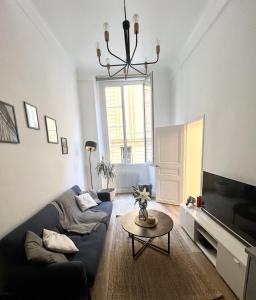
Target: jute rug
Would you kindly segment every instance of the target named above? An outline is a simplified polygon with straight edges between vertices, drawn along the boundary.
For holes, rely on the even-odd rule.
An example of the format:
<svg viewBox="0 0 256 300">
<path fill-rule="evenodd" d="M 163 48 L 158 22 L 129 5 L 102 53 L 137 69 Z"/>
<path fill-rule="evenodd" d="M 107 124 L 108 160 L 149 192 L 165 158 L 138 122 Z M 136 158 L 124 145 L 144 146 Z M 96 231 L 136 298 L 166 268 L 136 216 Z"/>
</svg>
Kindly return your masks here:
<svg viewBox="0 0 256 300">
<path fill-rule="evenodd" d="M 197 261 L 197 253 L 188 254 L 184 248 L 179 232 L 174 228 L 171 233 L 171 256 L 167 256 L 148 248 L 135 261 L 132 257 L 131 240 L 128 235 L 122 228 L 120 218 L 117 218 L 116 224 L 116 228 L 112 245 L 110 263 L 111 268 L 109 277 L 108 296 L 109 299 L 132 300 L 138 299 L 145 300 L 171 300 L 217 299 L 220 293 L 211 283 L 208 277 L 201 274 L 200 261 Z M 162 247 L 166 247 L 167 237 L 162 237 L 154 240 L 154 243 Z M 136 244 L 137 247 L 141 247 L 140 243 Z"/>
<path fill-rule="evenodd" d="M 99 272 L 99 276 L 94 285 L 93 300 L 181 300 L 205 300 L 216 299 L 235 300 L 237 299 L 218 274 L 215 268 L 198 248 L 190 239 L 184 231 L 179 225 L 178 213 L 178 209 L 166 209 L 158 204 L 150 204 L 152 209 L 158 209 L 171 215 L 175 224 L 170 237 L 170 246 L 171 252 L 169 256 L 159 253 L 148 247 L 146 249 L 138 259 L 134 260 L 132 256 L 132 250 L 131 239 L 121 225 L 121 217 L 115 217 L 127 213 L 127 208 L 120 204 L 122 201 L 127 203 L 128 199 L 124 198 L 114 204 L 113 215 Z M 167 247 L 167 235 L 159 238 L 154 239 L 154 243 L 162 247 Z M 141 247 L 141 243 L 135 242 L 136 250 Z M 128 210 L 135 209 L 132 205 Z M 134 199 L 130 199 L 131 203 L 134 203 Z"/>
</svg>

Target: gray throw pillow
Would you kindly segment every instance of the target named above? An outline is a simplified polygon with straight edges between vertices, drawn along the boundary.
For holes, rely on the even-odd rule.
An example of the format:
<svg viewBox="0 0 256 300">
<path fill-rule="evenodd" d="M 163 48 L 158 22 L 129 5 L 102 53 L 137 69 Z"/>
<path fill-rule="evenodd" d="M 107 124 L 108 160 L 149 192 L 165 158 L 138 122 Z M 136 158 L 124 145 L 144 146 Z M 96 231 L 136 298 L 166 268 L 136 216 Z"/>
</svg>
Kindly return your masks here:
<svg viewBox="0 0 256 300">
<path fill-rule="evenodd" d="M 94 200 L 97 204 L 103 203 L 101 202 L 103 201 L 99 200 L 97 193 L 93 191 L 89 190 L 86 191 L 83 191 L 78 194 L 80 195 L 85 193 L 89 193 L 90 195 Z"/>
<path fill-rule="evenodd" d="M 28 261 L 34 262 L 49 263 L 47 264 L 58 262 L 68 262 L 68 260 L 64 254 L 52 252 L 44 248 L 42 239 L 32 231 L 27 231 L 26 235 L 25 244 L 25 248 L 26 256 Z"/>
</svg>

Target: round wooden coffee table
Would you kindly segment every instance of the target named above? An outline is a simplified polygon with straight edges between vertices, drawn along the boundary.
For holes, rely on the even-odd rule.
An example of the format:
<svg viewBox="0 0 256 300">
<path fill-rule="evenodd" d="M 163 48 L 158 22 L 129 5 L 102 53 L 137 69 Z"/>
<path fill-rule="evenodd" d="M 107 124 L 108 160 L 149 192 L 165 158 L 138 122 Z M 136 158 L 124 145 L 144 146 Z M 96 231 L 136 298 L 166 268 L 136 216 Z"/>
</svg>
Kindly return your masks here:
<svg viewBox="0 0 256 300">
<path fill-rule="evenodd" d="M 170 232 L 173 227 L 173 220 L 166 214 L 162 212 L 155 210 L 148 210 L 148 214 L 154 216 L 158 219 L 158 223 L 155 227 L 151 228 L 142 227 L 138 225 L 136 225 L 134 221 L 139 212 L 137 210 L 128 213 L 121 217 L 121 223 L 124 230 L 128 232 L 129 236 L 131 236 L 132 240 L 132 253 L 134 258 L 136 258 L 148 247 L 165 254 L 169 255 L 170 251 Z M 168 241 L 167 250 L 151 243 L 155 237 L 159 237 L 166 234 L 168 235 Z M 135 253 L 134 240 L 136 240 L 144 245 Z M 138 237 L 148 238 L 147 241 L 141 239 Z"/>
</svg>

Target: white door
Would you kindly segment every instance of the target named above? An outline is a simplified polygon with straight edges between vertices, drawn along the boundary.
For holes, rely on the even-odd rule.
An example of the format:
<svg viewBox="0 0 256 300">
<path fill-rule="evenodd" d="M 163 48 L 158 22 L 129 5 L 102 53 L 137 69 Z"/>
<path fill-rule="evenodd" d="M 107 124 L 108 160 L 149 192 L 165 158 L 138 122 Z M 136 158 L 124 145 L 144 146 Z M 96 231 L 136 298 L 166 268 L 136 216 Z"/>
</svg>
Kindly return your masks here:
<svg viewBox="0 0 256 300">
<path fill-rule="evenodd" d="M 159 202 L 178 205 L 184 201 L 182 201 L 183 193 L 183 164 L 184 140 L 184 125 L 178 125 L 176 126 L 161 127 L 156 129 L 156 196 L 156 200 Z"/>
</svg>

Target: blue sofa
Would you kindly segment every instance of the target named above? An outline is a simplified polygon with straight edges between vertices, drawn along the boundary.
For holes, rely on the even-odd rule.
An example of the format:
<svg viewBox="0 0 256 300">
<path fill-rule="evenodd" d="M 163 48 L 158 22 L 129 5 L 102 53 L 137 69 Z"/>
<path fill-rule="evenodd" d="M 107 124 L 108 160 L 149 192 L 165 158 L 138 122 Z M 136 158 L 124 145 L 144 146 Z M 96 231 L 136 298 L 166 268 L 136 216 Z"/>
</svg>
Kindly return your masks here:
<svg viewBox="0 0 256 300">
<path fill-rule="evenodd" d="M 25 235 L 28 230 L 32 231 L 41 236 L 44 228 L 48 229 L 57 228 L 61 234 L 63 230 L 59 222 L 59 212 L 53 204 L 49 204 L 32 217 L 3 238 L 0 242 L 0 251 L 1 259 L 4 263 L 5 295 L 2 299 L 70 299 L 90 299 L 90 288 L 93 284 L 95 279 L 99 262 L 103 248 L 109 222 L 112 210 L 112 203 L 106 193 L 99 193 L 98 196 L 102 202 L 96 207 L 91 208 L 91 210 L 100 209 L 108 214 L 108 219 L 106 223 L 101 223 L 97 230 L 88 235 L 69 235 L 80 251 L 68 256 L 69 262 L 48 264 L 49 265 L 31 263 L 27 262 L 24 247 Z M 82 191 L 77 185 L 71 188 L 77 194 Z M 69 201 L 76 201 L 72 197 Z"/>
</svg>

